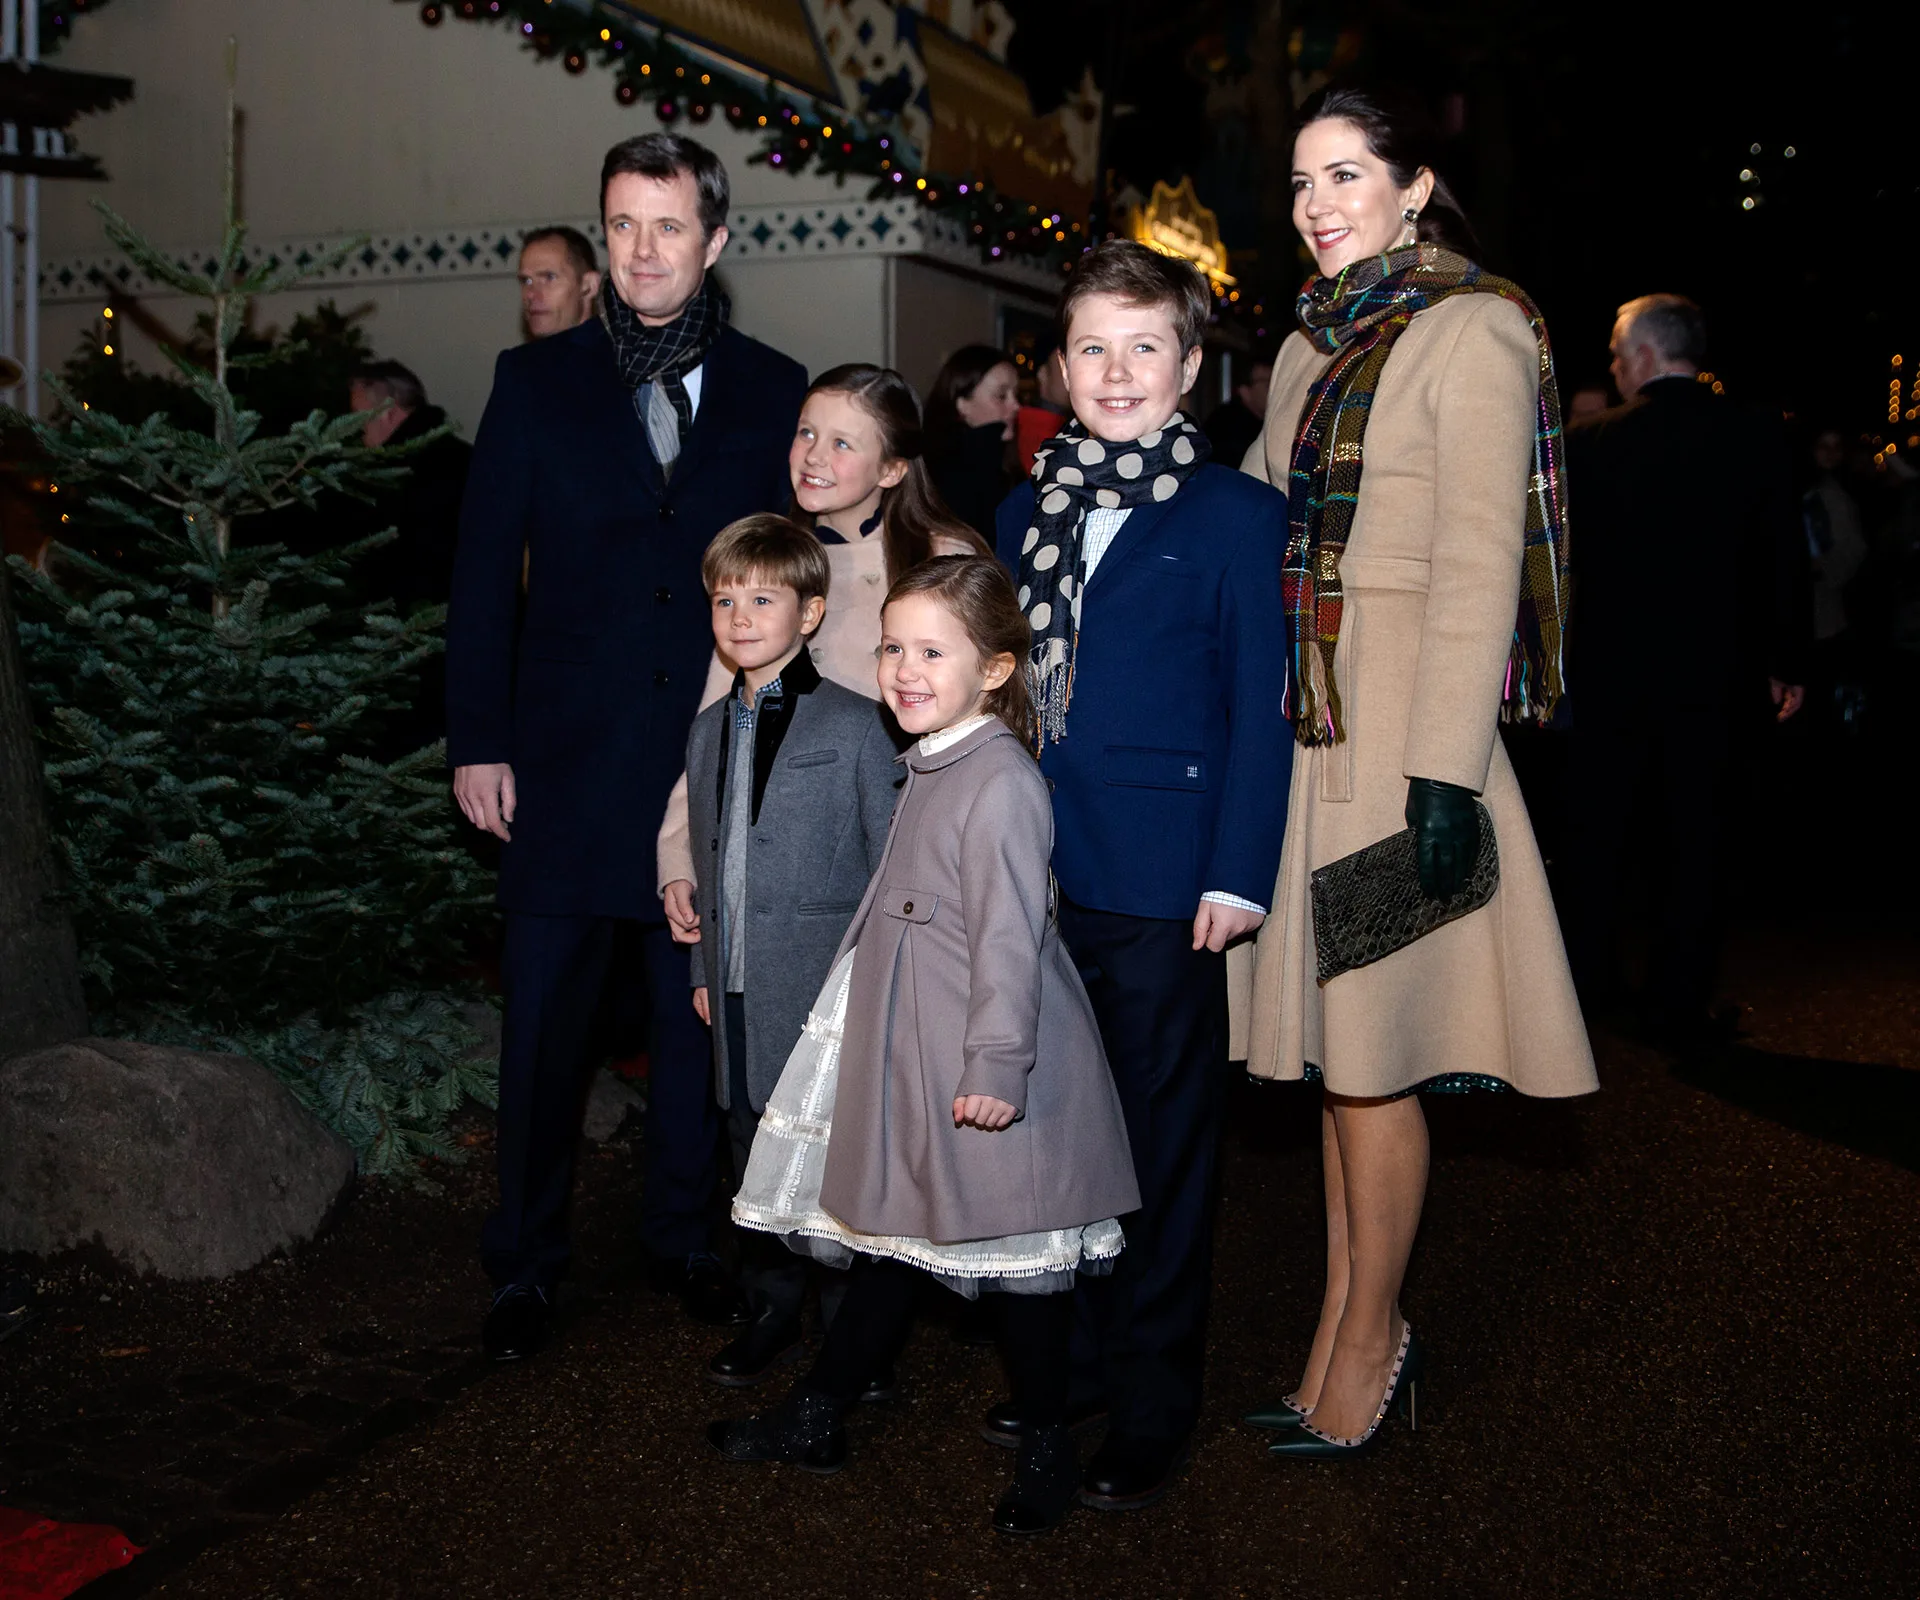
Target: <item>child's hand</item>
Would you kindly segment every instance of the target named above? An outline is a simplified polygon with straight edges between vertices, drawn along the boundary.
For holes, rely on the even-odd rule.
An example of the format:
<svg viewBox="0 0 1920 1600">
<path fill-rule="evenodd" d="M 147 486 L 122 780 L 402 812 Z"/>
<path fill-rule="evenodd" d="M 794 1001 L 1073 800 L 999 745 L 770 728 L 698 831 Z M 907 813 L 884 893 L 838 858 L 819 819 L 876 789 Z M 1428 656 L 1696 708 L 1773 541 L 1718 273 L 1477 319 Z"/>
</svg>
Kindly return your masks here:
<svg viewBox="0 0 1920 1600">
<path fill-rule="evenodd" d="M 673 941 L 685 944 L 698 944 L 701 920 L 693 902 L 694 884 L 687 879 L 678 879 L 668 884 L 663 891 L 663 907 Z"/>
<path fill-rule="evenodd" d="M 711 1026 L 708 991 L 705 985 L 692 989 L 692 999 L 693 1007 L 702 1023 Z"/>
<path fill-rule="evenodd" d="M 1204 949 L 1217 953 L 1224 950 L 1232 941 L 1257 931 L 1265 921 L 1265 913 L 1202 899 L 1193 924 L 1193 951 Z"/>
<path fill-rule="evenodd" d="M 1010 1104 L 991 1096 L 976 1094 L 956 1097 L 953 1103 L 953 1117 L 956 1128 L 969 1126 L 988 1132 L 1000 1131 L 1011 1125 L 1017 1116 L 1017 1109 Z"/>
</svg>

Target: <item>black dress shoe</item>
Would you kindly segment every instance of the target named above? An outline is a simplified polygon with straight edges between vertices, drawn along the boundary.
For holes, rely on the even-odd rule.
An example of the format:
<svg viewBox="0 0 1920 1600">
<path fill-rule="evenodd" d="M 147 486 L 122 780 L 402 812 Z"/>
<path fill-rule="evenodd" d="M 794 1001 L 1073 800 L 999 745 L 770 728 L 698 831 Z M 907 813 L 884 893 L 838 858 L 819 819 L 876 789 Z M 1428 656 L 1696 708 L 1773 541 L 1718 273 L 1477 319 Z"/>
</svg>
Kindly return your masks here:
<svg viewBox="0 0 1920 1600">
<path fill-rule="evenodd" d="M 697 1252 L 683 1258 L 651 1257 L 646 1270 L 650 1286 L 657 1292 L 677 1294 L 684 1310 L 692 1320 L 714 1326 L 740 1326 L 752 1321 L 751 1305 L 718 1258 L 707 1252 Z"/>
<path fill-rule="evenodd" d="M 979 1429 L 981 1436 L 988 1442 L 1010 1449 L 1019 1449 L 1023 1435 L 1023 1424 L 1017 1403 L 1009 1397 L 993 1407 L 983 1416 Z M 1065 1422 L 1069 1430 L 1078 1430 L 1103 1420 L 1109 1414 L 1105 1399 L 1096 1399 L 1067 1407 Z"/>
<path fill-rule="evenodd" d="M 1149 1438 L 1110 1433 L 1092 1458 L 1082 1479 L 1080 1503 L 1101 1511 L 1123 1511 L 1143 1508 L 1161 1500 L 1188 1459 L 1185 1441 Z"/>
<path fill-rule="evenodd" d="M 890 1364 L 871 1376 L 858 1401 L 864 1404 L 879 1404 L 889 1402 L 897 1398 L 899 1387 L 894 1367 Z"/>
<path fill-rule="evenodd" d="M 1062 1425 L 1034 1429 L 1021 1438 L 1019 1458 L 1011 1485 L 997 1505 L 991 1521 L 996 1531 L 1007 1535 L 1028 1536 L 1046 1533 L 1065 1518 L 1079 1494 L 1080 1476 L 1077 1452 L 1071 1430 Z"/>
<path fill-rule="evenodd" d="M 743 1388 L 760 1383 L 780 1365 L 796 1358 L 802 1347 L 802 1330 L 797 1319 L 782 1317 L 770 1311 L 750 1323 L 745 1330 L 710 1359 L 706 1371 L 710 1380 L 724 1387 Z"/>
<path fill-rule="evenodd" d="M 553 1315 L 547 1292 L 532 1284 L 512 1284 L 497 1291 L 483 1329 L 483 1347 L 488 1358 L 497 1362 L 509 1362 L 529 1358 L 545 1346 L 551 1336 Z"/>
<path fill-rule="evenodd" d="M 781 1461 L 824 1476 L 840 1471 L 847 1461 L 847 1444 L 839 1404 L 826 1395 L 798 1387 L 774 1410 L 752 1417 L 712 1423 L 707 1430 L 707 1439 L 728 1461 L 741 1462 Z"/>
</svg>

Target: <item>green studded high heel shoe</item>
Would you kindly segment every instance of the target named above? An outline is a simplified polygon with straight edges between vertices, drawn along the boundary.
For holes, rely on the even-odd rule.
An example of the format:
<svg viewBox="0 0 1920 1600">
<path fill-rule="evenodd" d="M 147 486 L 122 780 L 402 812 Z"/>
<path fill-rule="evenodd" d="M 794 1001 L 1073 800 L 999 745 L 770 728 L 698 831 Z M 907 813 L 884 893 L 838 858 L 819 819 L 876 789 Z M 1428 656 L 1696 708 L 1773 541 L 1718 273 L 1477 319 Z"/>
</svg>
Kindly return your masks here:
<svg viewBox="0 0 1920 1600">
<path fill-rule="evenodd" d="M 1312 1411 L 1298 1407 L 1290 1397 L 1280 1397 L 1246 1413 L 1243 1419 L 1247 1424 L 1271 1431 L 1288 1431 L 1304 1426 Z"/>
<path fill-rule="evenodd" d="M 1269 1454 L 1297 1459 L 1320 1460 L 1353 1460 L 1378 1448 L 1381 1426 L 1391 1412 L 1407 1420 L 1410 1431 L 1418 1431 L 1418 1389 L 1424 1377 L 1425 1350 L 1415 1339 L 1410 1326 L 1403 1324 L 1403 1337 L 1376 1415 L 1361 1436 L 1347 1439 L 1324 1432 L 1305 1420 L 1287 1437 L 1269 1446 Z"/>
</svg>

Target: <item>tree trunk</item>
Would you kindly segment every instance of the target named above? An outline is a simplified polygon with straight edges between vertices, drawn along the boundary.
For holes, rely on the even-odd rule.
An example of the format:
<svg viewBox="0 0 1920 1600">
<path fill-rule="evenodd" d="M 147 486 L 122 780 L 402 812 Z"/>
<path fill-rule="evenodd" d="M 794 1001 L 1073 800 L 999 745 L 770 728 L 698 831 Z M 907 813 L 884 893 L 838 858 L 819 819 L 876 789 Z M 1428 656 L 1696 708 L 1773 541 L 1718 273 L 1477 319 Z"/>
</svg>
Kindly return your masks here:
<svg viewBox="0 0 1920 1600">
<path fill-rule="evenodd" d="M 34 746 L 4 562 L 0 564 L 0 1060 L 87 1033 L 87 1020 L 71 923 L 54 899 L 59 881 L 44 818 L 41 764 Z"/>
</svg>

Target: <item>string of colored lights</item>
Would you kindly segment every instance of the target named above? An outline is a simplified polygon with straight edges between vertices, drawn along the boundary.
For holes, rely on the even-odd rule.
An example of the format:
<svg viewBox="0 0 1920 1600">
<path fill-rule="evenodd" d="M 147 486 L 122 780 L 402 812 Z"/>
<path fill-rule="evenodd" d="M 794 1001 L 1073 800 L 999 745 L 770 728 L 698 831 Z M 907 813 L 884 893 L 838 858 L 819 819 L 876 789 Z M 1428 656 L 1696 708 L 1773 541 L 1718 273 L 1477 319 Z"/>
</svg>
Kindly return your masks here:
<svg viewBox="0 0 1920 1600">
<path fill-rule="evenodd" d="M 448 19 L 506 24 L 521 34 L 524 47 L 542 60 L 556 59 L 569 74 L 582 75 L 592 64 L 613 72 L 615 98 L 629 107 L 646 99 L 663 125 L 707 123 L 717 110 L 735 128 L 761 134 L 762 146 L 749 160 L 793 173 L 811 170 L 837 177 L 871 179 L 867 199 L 908 197 L 960 224 L 984 258 L 1037 260 L 1066 269 L 1085 249 L 1085 224 L 1016 199 L 975 176 L 927 173 L 897 134 L 892 113 L 866 106 L 855 118 L 768 79 L 731 71 L 623 12 L 592 5 L 591 0 L 428 0 L 418 8 L 422 23 L 435 28 Z"/>
</svg>

